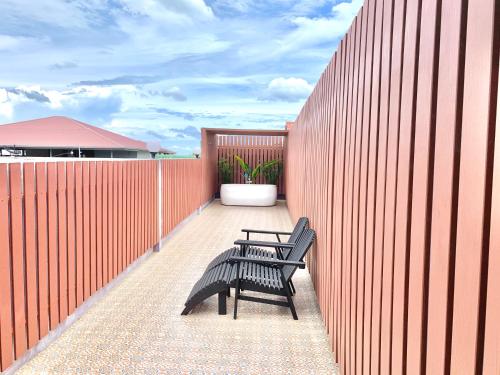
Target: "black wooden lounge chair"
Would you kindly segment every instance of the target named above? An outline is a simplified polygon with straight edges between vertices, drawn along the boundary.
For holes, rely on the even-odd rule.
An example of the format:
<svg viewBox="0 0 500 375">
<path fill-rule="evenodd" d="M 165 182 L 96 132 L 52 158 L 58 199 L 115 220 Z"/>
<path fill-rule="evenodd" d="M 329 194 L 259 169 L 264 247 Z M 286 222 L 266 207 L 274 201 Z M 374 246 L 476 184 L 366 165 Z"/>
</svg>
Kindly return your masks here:
<svg viewBox="0 0 500 375">
<path fill-rule="evenodd" d="M 305 217 L 301 217 L 297 222 L 292 232 L 262 230 L 246 229 L 242 229 L 242 232 L 246 233 L 246 240 L 249 241 L 251 233 L 266 234 L 275 235 L 278 242 L 257 241 L 253 241 L 254 245 L 245 247 L 245 256 L 260 258 L 269 258 L 286 259 L 290 250 L 289 244 L 294 244 L 305 229 L 309 228 L 309 220 Z M 230 257 L 244 254 L 240 254 L 240 246 L 236 246 L 223 252 L 214 258 L 209 264 L 206 269 L 207 270 L 211 269 L 220 264 L 227 262 Z M 287 242 L 281 242 L 281 238 L 280 235 L 289 235 Z M 270 248 L 274 248 L 275 251 L 262 249 L 262 247 Z"/>
<path fill-rule="evenodd" d="M 234 287 L 236 291 L 234 316 L 236 320 L 238 300 L 244 300 L 285 306 L 290 308 L 294 319 L 298 319 L 293 303 L 290 282 L 297 268 L 305 268 L 303 258 L 313 243 L 316 233 L 311 229 L 306 229 L 295 244 L 286 244 L 290 251 L 286 260 L 266 257 L 259 258 L 244 256 L 233 256 L 226 262 L 207 270 L 202 277 L 194 286 L 186 302 L 182 315 L 186 315 L 197 305 L 207 298 L 215 294 L 219 295 L 219 314 L 226 314 L 226 300 L 229 288 Z M 287 301 L 281 301 L 241 295 L 241 289 L 286 297 Z M 234 243 L 244 248 L 254 241 L 238 240 Z"/>
<path fill-rule="evenodd" d="M 294 319 L 298 319 L 293 302 L 290 284 L 293 275 L 298 268 L 305 268 L 304 257 L 314 241 L 315 237 L 315 232 L 311 229 L 306 229 L 294 246 L 285 260 L 278 259 L 254 258 L 238 256 L 234 256 L 229 259 L 230 264 L 234 262 L 236 270 L 232 271 L 231 287 L 235 287 L 234 319 L 237 319 L 237 310 L 238 300 L 243 300 L 289 307 Z M 279 301 L 272 299 L 267 299 L 248 296 L 241 294 L 242 289 L 249 291 L 253 291 L 268 294 L 272 294 L 286 297 L 288 301 Z M 235 244 L 246 246 L 245 241 L 236 241 Z"/>
</svg>

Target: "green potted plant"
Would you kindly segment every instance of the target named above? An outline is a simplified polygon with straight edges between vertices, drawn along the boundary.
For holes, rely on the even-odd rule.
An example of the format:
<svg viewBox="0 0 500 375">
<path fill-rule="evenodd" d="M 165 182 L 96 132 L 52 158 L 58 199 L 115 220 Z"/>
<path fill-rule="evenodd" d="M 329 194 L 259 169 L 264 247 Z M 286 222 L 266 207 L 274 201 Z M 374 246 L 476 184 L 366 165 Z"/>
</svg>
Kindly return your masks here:
<svg viewBox="0 0 500 375">
<path fill-rule="evenodd" d="M 234 156 L 239 164 L 243 172 L 245 183 L 223 183 L 220 188 L 220 194 L 221 204 L 226 205 L 251 206 L 272 206 L 276 204 L 277 196 L 277 186 L 271 183 L 265 184 L 254 184 L 259 174 L 263 172 L 263 166 L 259 163 L 253 168 L 239 156 Z M 266 180 L 276 182 L 281 172 L 281 166 L 277 165 L 280 161 L 275 161 L 266 164 L 267 175 Z M 222 178 L 228 162 L 219 163 L 219 168 Z"/>
<path fill-rule="evenodd" d="M 267 184 L 277 185 L 279 179 L 281 175 L 283 170 L 283 166 L 281 161 L 276 159 L 268 162 L 262 165 L 261 169 Z"/>
<path fill-rule="evenodd" d="M 235 158 L 238 162 L 240 166 L 243 171 L 243 175 L 245 179 L 245 182 L 249 184 L 254 183 L 257 178 L 261 172 L 261 164 L 259 164 L 253 168 L 250 167 L 240 156 L 236 155 L 235 154 Z"/>
<path fill-rule="evenodd" d="M 223 158 L 219 160 L 218 164 L 220 180 L 222 184 L 228 184 L 232 183 L 233 179 L 233 175 L 232 166 L 226 159 Z"/>
</svg>

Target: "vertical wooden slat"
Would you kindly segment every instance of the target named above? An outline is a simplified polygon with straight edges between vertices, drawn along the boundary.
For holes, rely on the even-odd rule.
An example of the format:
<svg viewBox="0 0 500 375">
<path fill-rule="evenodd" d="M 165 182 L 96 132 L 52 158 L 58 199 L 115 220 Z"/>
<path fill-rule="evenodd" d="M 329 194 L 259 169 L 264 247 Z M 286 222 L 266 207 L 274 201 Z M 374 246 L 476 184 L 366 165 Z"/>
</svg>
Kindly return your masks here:
<svg viewBox="0 0 500 375">
<path fill-rule="evenodd" d="M 17 163 L 10 165 L 9 171 L 10 183 L 9 187 L 10 191 L 11 249 L 13 301 L 15 352 L 15 357 L 18 358 L 23 355 L 27 348 L 27 342 L 25 292 L 25 263 L 24 259 L 23 222 L 23 210 L 22 203 L 23 195 L 22 186 L 21 165 Z M 57 261 L 53 262 L 57 265 Z"/>
<path fill-rule="evenodd" d="M 434 178 L 432 222 L 430 245 L 429 275 L 428 330 L 426 357 L 426 373 L 449 373 L 449 356 L 450 352 L 449 337 L 451 337 L 450 317 L 453 293 L 452 291 L 453 267 L 458 186 L 455 181 L 458 176 L 459 139 L 461 128 L 460 104 L 463 94 L 463 76 L 464 50 L 461 46 L 465 33 L 464 13 L 466 2 L 445 0 L 442 3 L 442 12 L 440 36 L 441 40 L 440 44 L 436 123 Z"/>
<path fill-rule="evenodd" d="M 37 255 L 36 232 L 37 228 L 36 225 L 35 172 L 33 163 L 24 163 L 23 168 L 24 192 L 24 212 L 25 244 L 26 280 L 26 301 L 27 307 L 26 311 L 27 315 L 28 333 L 28 348 L 33 347 L 38 341 L 39 337 L 38 314 Z"/>
<path fill-rule="evenodd" d="M 489 221 L 491 198 L 492 156 L 490 147 L 493 141 L 494 128 L 493 117 L 490 111 L 494 111 L 497 103 L 492 103 L 492 91 L 498 88 L 491 83 L 491 76 L 498 80 L 498 71 L 493 71 L 494 67 L 498 68 L 498 1 L 490 0 L 468 0 L 466 52 L 465 59 L 463 112 L 457 222 L 453 317 L 450 372 L 454 374 L 468 374 L 481 371 L 482 343 L 480 324 L 483 318 L 480 311 L 486 286 L 482 277 L 486 270 L 484 260 L 488 250 L 488 244 L 484 237 Z"/>
<path fill-rule="evenodd" d="M 352 118 L 352 113 L 353 99 L 352 95 L 354 84 L 355 35 L 356 36 L 355 24 L 352 24 L 348 40 L 348 50 L 347 77 L 348 83 L 346 95 L 346 136 L 345 147 L 344 190 L 344 204 L 343 246 L 345 250 L 344 265 L 345 269 L 344 292 L 344 346 L 344 366 L 346 375 L 351 373 L 350 349 L 351 347 L 350 343 L 351 337 L 350 332 L 351 316 L 350 291 L 352 287 L 351 283 L 352 269 L 352 244 L 351 240 L 352 228 L 352 176 L 354 140 L 354 128 Z M 317 180 L 316 170 L 312 169 L 312 179 Z M 311 210 L 316 215 L 317 211 L 313 200 Z M 316 260 L 319 268 L 320 262 L 319 254 L 316 254 Z M 312 143 L 317 144 L 317 138 Z M 316 277 L 320 278 L 319 271 Z M 318 102 L 321 99 L 318 94 Z M 314 196 L 318 197 L 315 191 Z"/>
<path fill-rule="evenodd" d="M 360 175 L 359 204 L 360 216 L 358 234 L 359 251 L 358 288 L 358 309 L 356 331 L 356 362 L 355 367 L 358 372 L 362 371 L 366 358 L 364 350 L 365 346 L 365 312 L 367 301 L 365 300 L 366 268 L 367 262 L 366 229 L 367 217 L 366 213 L 367 205 L 367 186 L 369 145 L 370 127 L 368 122 L 371 102 L 371 83 L 373 48 L 373 39 L 372 34 L 374 18 L 374 7 L 367 4 L 363 8 L 363 36 L 364 62 L 363 66 L 364 72 L 364 85 L 362 95 L 362 111 L 360 115 L 362 123 L 361 144 Z"/>
<path fill-rule="evenodd" d="M 112 209 L 113 219 L 113 248 L 112 257 L 113 263 L 112 274 L 112 279 L 115 278 L 118 273 L 118 243 L 119 229 L 118 220 L 119 216 L 118 211 L 119 211 L 118 204 L 119 206 L 118 193 L 118 188 L 119 184 L 118 179 L 118 169 L 119 165 L 117 161 L 112 163 L 113 171 L 113 185 L 112 183 L 113 191 L 112 193 L 113 197 L 113 205 Z"/>
<path fill-rule="evenodd" d="M 390 72 L 389 104 L 387 139 L 385 208 L 384 221 L 383 266 L 381 319 L 380 356 L 380 373 L 390 373 L 391 369 L 392 318 L 393 289 L 394 259 L 394 235 L 396 192 L 397 183 L 396 179 L 398 155 L 400 100 L 403 42 L 405 1 L 398 1 L 394 3 L 391 49 Z"/>
<path fill-rule="evenodd" d="M 135 211 L 134 218 L 135 216 L 134 235 L 134 242 L 135 254 L 136 258 L 139 257 L 139 238 L 140 212 L 139 207 L 140 209 L 139 202 L 140 194 L 139 187 L 139 167 L 138 162 L 134 162 L 134 173 L 135 189 L 134 187 L 135 193 Z"/>
<path fill-rule="evenodd" d="M 500 321 L 498 318 L 500 315 L 500 291 L 498 287 L 500 284 L 500 185 L 500 84 L 500 77 L 497 77 L 497 98 L 496 117 L 494 167 L 493 174 L 492 199 L 491 221 L 489 249 L 489 257 L 486 310 L 485 323 L 484 356 L 482 370 L 484 375 L 492 375 L 500 373 L 500 337 L 497 332 L 500 332 Z"/>
<path fill-rule="evenodd" d="M 103 173 L 102 162 L 97 162 L 96 167 L 96 289 L 99 290 L 103 285 L 103 250 L 102 252 L 103 247 L 102 234 L 103 234 L 102 207 L 103 203 L 102 192 L 102 183 Z"/>
<path fill-rule="evenodd" d="M 0 365 L 0 369 L 3 371 L 11 365 L 14 359 L 13 352 L 13 341 L 12 337 L 13 331 L 12 303 L 11 276 L 12 271 L 11 268 L 10 235 L 9 230 L 10 226 L 9 217 L 9 189 L 8 168 L 8 164 L 0 164 Z"/>
<path fill-rule="evenodd" d="M 113 271 L 114 239 L 114 225 L 113 227 L 114 213 L 113 209 L 114 203 L 114 170 L 113 163 L 108 162 L 108 209 L 107 213 L 108 217 L 108 264 L 108 282 L 113 279 Z"/>
<path fill-rule="evenodd" d="M 336 163 L 335 169 L 336 173 L 334 179 L 336 181 L 334 193 L 334 218 L 332 231 L 334 237 L 333 241 L 337 244 L 335 254 L 334 262 L 335 268 L 334 272 L 335 296 L 335 300 L 334 304 L 336 313 L 334 331 L 336 332 L 335 337 L 335 349 L 337 361 L 341 359 L 341 318 L 342 314 L 341 307 L 341 298 L 342 256 L 341 242 L 339 233 L 341 209 L 342 199 L 341 201 L 342 171 L 341 148 L 342 142 L 342 126 L 344 122 L 341 116 L 342 106 L 342 91 L 344 79 L 344 65 L 345 61 L 344 54 L 344 44 L 341 44 L 339 51 L 338 60 L 339 66 L 338 73 L 338 87 L 336 93 L 338 103 L 335 114 L 336 118 L 337 132 L 336 143 L 335 147 L 336 153 L 335 159 Z M 302 191 L 306 186 L 301 186 Z M 301 206 L 305 203 L 301 201 Z M 305 164 L 305 160 L 301 163 Z"/>
<path fill-rule="evenodd" d="M 365 340 L 365 364 L 364 371 L 377 373 L 378 369 L 378 334 L 379 304 L 377 291 L 380 280 L 380 266 L 381 256 L 378 245 L 378 236 L 379 232 L 377 227 L 379 214 L 382 209 L 379 194 L 381 188 L 378 178 L 378 162 L 380 142 L 379 124 L 380 104 L 382 42 L 383 20 L 383 1 L 377 1 L 375 8 L 375 17 L 372 82 L 372 92 L 370 121 L 372 129 L 370 136 L 370 150 L 368 170 L 368 186 L 366 243 L 369 262 L 367 276 L 369 275 L 366 301 L 365 318 L 367 322 Z"/>
<path fill-rule="evenodd" d="M 56 163 L 47 163 L 48 183 L 48 242 L 49 246 L 48 251 L 49 277 L 49 300 L 50 322 L 50 328 L 53 329 L 59 324 L 59 308 L 58 303 L 59 299 L 58 270 L 58 248 L 57 225 L 57 167 Z"/>
<path fill-rule="evenodd" d="M 137 258 L 136 254 L 135 241 L 135 237 L 137 233 L 135 224 L 136 222 L 136 195 L 137 191 L 136 191 L 135 168 L 136 164 L 134 161 L 130 164 L 131 192 L 131 236 L 130 240 L 131 244 L 131 250 L 132 262 Z M 163 228 L 162 233 L 163 235 Z M 163 192 L 160 193 L 163 194 Z M 163 189 L 163 184 L 162 187 Z M 163 209 L 162 212 L 163 214 Z M 163 220 L 162 223 L 163 225 Z"/>
<path fill-rule="evenodd" d="M 146 193 L 145 186 L 145 162 L 140 160 L 140 175 L 141 193 L 140 198 L 141 196 L 141 220 L 140 231 L 141 235 L 140 240 L 140 253 L 143 254 L 146 247 L 145 236 L 146 232 L 145 227 L 145 223 L 146 217 L 145 212 L 145 197 Z"/>
<path fill-rule="evenodd" d="M 68 267 L 68 314 L 72 314 L 76 306 L 76 234 L 75 189 L 75 171 L 73 162 L 66 162 L 66 169 L 67 191 L 67 217 L 68 243 L 67 241 L 68 253 L 67 259 Z"/>
<path fill-rule="evenodd" d="M 375 237 L 374 246 L 375 259 L 374 270 L 374 279 L 372 345 L 372 373 L 380 373 L 381 367 L 381 337 L 382 333 L 381 329 L 383 316 L 382 315 L 383 279 L 384 275 L 388 270 L 384 269 L 384 262 L 389 256 L 386 252 L 385 242 L 391 240 L 385 237 L 386 231 L 385 225 L 386 203 L 387 199 L 386 195 L 387 183 L 386 185 L 387 172 L 388 122 L 388 118 L 391 102 L 390 91 L 392 39 L 392 20 L 393 14 L 392 1 L 384 1 L 382 18 L 382 35 L 380 77 L 380 93 L 378 127 L 378 145 L 376 207 Z"/>
<path fill-rule="evenodd" d="M 439 46 L 436 36 L 436 29 L 439 25 L 440 18 L 437 0 L 422 0 L 422 16 L 419 63 L 418 67 L 419 75 L 417 90 L 415 142 L 415 148 L 413 169 L 412 224 L 410 243 L 409 293 L 411 297 L 408 302 L 408 325 L 407 372 L 413 374 L 419 374 L 425 366 L 425 361 L 427 326 L 427 292 L 430 230 L 428 216 L 431 215 L 432 204 L 434 145 L 436 92 L 435 87 L 435 80 L 437 65 L 436 53 Z"/>
<path fill-rule="evenodd" d="M 133 243 L 133 219 L 134 215 L 133 208 L 134 201 L 133 194 L 133 163 L 128 161 L 127 175 L 128 173 L 128 244 L 129 260 L 129 264 L 133 262 L 134 259 L 132 243 Z"/>
<path fill-rule="evenodd" d="M 144 172 L 144 180 L 143 184 L 144 190 L 144 213 L 143 232 L 144 230 L 143 237 L 143 251 L 149 248 L 149 234 L 150 228 L 149 217 L 150 219 L 149 210 L 149 192 L 150 184 L 149 177 L 148 162 L 144 160 L 143 164 Z"/>
<path fill-rule="evenodd" d="M 129 254 L 129 249 L 128 245 L 129 245 L 128 239 L 129 233 L 128 222 L 129 210 L 128 187 L 128 161 L 123 162 L 123 211 L 124 217 L 123 226 L 124 230 L 123 232 L 124 242 L 123 246 L 124 250 L 124 269 L 127 267 L 130 261 Z"/>
<path fill-rule="evenodd" d="M 363 91 L 364 57 L 363 28 L 363 16 L 361 12 L 356 19 L 356 43 L 355 76 L 355 84 L 353 92 L 353 120 L 354 132 L 353 159 L 352 163 L 353 175 L 351 203 L 352 207 L 352 227 L 351 234 L 352 240 L 351 285 L 351 297 L 350 301 L 351 307 L 350 330 L 350 350 L 351 354 L 349 359 L 351 374 L 357 373 L 357 325 L 358 310 L 359 268 L 360 257 L 358 236 L 359 224 L 359 190 L 360 178 L 361 142 L 362 128 L 361 123 L 362 103 L 361 99 Z M 321 202 L 318 203 L 317 211 L 321 211 Z M 320 138 L 326 139 L 327 135 Z M 328 272 L 327 270 L 322 272 Z"/>
<path fill-rule="evenodd" d="M 60 321 L 65 320 L 68 314 L 68 288 L 67 281 L 68 267 L 67 256 L 68 252 L 67 245 L 67 206 L 66 183 L 66 172 L 65 163 L 61 162 L 57 164 L 57 187 L 58 209 L 58 245 L 59 293 L 59 305 Z"/>
<path fill-rule="evenodd" d="M 48 228 L 47 217 L 47 172 L 45 163 L 36 163 L 36 187 L 37 209 L 37 232 L 38 262 L 37 266 L 38 270 L 38 303 L 39 309 L 38 313 L 39 319 L 39 332 L 41 338 L 49 332 L 49 305 L 48 282 L 48 241 L 47 232 Z"/>
<path fill-rule="evenodd" d="M 84 298 L 84 224 L 84 216 L 83 209 L 84 211 L 83 200 L 83 166 L 82 162 L 75 162 L 75 214 L 76 236 L 76 267 L 75 271 L 76 287 L 76 306 L 82 305 Z"/>
<path fill-rule="evenodd" d="M 96 204 L 96 163 L 92 161 L 89 164 L 89 211 L 90 221 L 89 220 L 90 237 L 90 294 L 94 294 L 96 290 L 96 271 L 97 267 L 96 234 L 97 229 L 96 226 L 96 215 L 97 211 Z"/>
<path fill-rule="evenodd" d="M 123 222 L 123 218 L 122 214 L 123 210 L 123 172 L 123 165 L 121 161 L 116 163 L 116 183 L 115 181 L 116 189 L 116 205 L 114 209 L 116 210 L 116 247 L 115 251 L 116 257 L 116 269 L 115 276 L 121 272 L 123 268 L 123 228 L 122 226 Z"/>
<path fill-rule="evenodd" d="M 348 167 L 347 158 L 348 139 L 349 125 L 347 121 L 347 115 L 349 100 L 348 96 L 350 79 L 349 71 L 350 51 L 350 38 L 346 38 L 344 43 L 343 68 L 343 81 L 341 90 L 341 105 L 340 109 L 341 135 L 339 150 L 341 167 L 339 169 L 339 208 L 338 229 L 338 237 L 340 241 L 340 275 L 341 275 L 339 308 L 340 316 L 340 325 L 339 329 L 340 339 L 340 354 L 341 368 L 345 373 L 347 364 L 346 361 L 346 311 L 348 307 L 346 302 L 347 288 L 346 290 L 347 258 L 347 254 L 345 233 L 346 213 L 346 175 Z M 312 178 L 310 169 L 312 164 L 309 160 L 306 166 L 306 178 Z M 315 260 L 313 257 L 310 262 L 313 270 L 313 279 L 316 279 L 316 273 Z M 310 152 L 310 148 L 306 148 L 306 153 Z"/>
<path fill-rule="evenodd" d="M 82 168 L 83 206 L 83 293 L 84 301 L 91 295 L 91 218 L 91 214 L 95 214 L 95 211 L 91 211 L 90 198 L 90 167 L 89 162 L 82 162 Z"/>
<path fill-rule="evenodd" d="M 411 194 L 412 169 L 410 165 L 413 159 L 414 141 L 415 111 L 416 91 L 418 59 L 420 8 L 419 2 L 407 1 L 406 7 L 403 66 L 401 94 L 400 133 L 399 137 L 396 208 L 395 227 L 394 279 L 392 337 L 392 373 L 402 373 L 406 368 L 407 328 L 406 330 L 408 297 L 407 289 L 408 281 L 408 261 L 411 202 L 409 198 Z"/>
<path fill-rule="evenodd" d="M 102 275 L 103 286 L 109 282 L 109 236 L 110 232 L 109 221 L 109 199 L 108 194 L 110 190 L 109 187 L 109 162 L 105 161 L 102 165 L 102 261 L 103 277 Z"/>
</svg>

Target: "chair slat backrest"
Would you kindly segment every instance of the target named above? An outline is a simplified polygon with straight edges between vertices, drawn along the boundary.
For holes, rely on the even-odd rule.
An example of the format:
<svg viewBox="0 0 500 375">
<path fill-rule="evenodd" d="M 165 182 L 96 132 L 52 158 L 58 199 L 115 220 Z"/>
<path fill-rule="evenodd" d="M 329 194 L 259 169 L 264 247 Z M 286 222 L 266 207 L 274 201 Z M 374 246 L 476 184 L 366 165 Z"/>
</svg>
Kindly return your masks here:
<svg viewBox="0 0 500 375">
<path fill-rule="evenodd" d="M 307 217 L 301 217 L 297 222 L 287 242 L 290 244 L 292 244 L 296 243 L 305 230 L 309 227 L 309 221 Z M 289 249 L 282 249 L 283 258 L 287 260 L 291 250 Z"/>
<path fill-rule="evenodd" d="M 290 243 L 295 243 L 299 238 L 303 231 L 309 227 L 309 221 L 307 217 L 301 217 L 297 222 L 287 242 Z"/>
<path fill-rule="evenodd" d="M 307 252 L 312 245 L 315 239 L 315 231 L 311 229 L 307 229 L 303 231 L 295 245 L 288 255 L 287 260 L 294 261 L 302 261 Z M 292 277 L 297 268 L 297 266 L 288 265 L 283 267 L 284 276 L 287 281 Z"/>
</svg>

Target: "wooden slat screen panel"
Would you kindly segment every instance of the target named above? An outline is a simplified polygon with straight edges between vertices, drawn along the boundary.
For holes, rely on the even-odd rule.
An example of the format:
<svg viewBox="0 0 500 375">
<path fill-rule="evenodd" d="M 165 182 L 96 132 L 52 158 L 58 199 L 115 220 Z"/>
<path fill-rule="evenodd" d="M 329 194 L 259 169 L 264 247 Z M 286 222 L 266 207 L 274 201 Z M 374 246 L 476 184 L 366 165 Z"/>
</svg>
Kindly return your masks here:
<svg viewBox="0 0 500 375">
<path fill-rule="evenodd" d="M 286 176 L 287 201 L 292 217 L 308 216 L 318 235 L 317 244 L 308 258 L 308 265 L 335 356 L 344 374 L 400 374 L 408 373 L 447 374 L 499 373 L 498 314 L 500 310 L 498 216 L 499 146 L 498 111 L 500 32 L 500 2 L 495 0 L 367 0 L 342 41 L 295 122 L 289 127 Z"/>
<path fill-rule="evenodd" d="M 200 207 L 206 201 L 202 201 L 202 161 L 199 159 L 163 159 L 160 164 L 162 180 L 161 193 L 162 209 L 162 219 L 161 236 L 162 238 L 169 234 L 176 226 Z"/>
<path fill-rule="evenodd" d="M 244 135 L 215 135 L 216 151 L 216 155 L 217 159 L 213 165 L 216 171 L 217 185 L 219 191 L 221 182 L 219 174 L 217 173 L 218 163 L 221 159 L 225 159 L 232 165 L 233 175 L 233 183 L 245 183 L 242 171 L 234 157 L 236 155 L 241 157 L 252 167 L 273 160 L 280 160 L 285 168 L 285 158 L 286 136 L 266 136 Z M 278 179 L 278 194 L 285 194 L 284 174 Z M 261 184 L 265 183 L 265 177 L 261 174 L 257 179 L 256 183 Z"/>
<path fill-rule="evenodd" d="M 0 367 L 3 371 L 61 323 L 91 296 L 111 281 L 121 272 L 160 240 L 159 215 L 162 215 L 162 236 L 166 235 L 179 223 L 202 205 L 202 160 L 142 160 L 138 161 L 126 160 L 100 161 L 88 159 L 84 161 L 69 161 L 25 163 L 14 162 L 0 163 Z M 163 189 L 158 191 L 161 168 Z M 160 193 L 163 207 L 159 206 Z"/>
<path fill-rule="evenodd" d="M 201 131 L 201 148 L 202 178 L 202 185 L 201 187 L 202 191 L 201 196 L 203 202 L 206 202 L 213 198 L 218 189 L 217 172 L 217 146 L 216 135 L 207 131 L 204 127 Z"/>
</svg>

